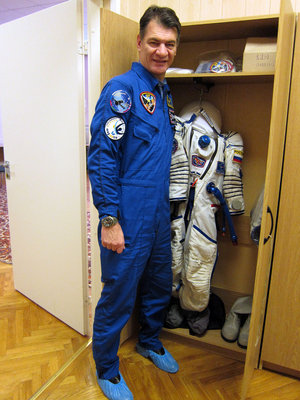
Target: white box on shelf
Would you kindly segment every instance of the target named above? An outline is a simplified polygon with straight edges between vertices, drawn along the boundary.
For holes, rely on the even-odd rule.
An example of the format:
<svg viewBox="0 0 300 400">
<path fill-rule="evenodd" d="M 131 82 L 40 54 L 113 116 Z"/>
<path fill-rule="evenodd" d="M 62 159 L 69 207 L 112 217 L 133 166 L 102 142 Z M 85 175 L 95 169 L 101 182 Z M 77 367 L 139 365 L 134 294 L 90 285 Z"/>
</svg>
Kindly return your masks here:
<svg viewBox="0 0 300 400">
<path fill-rule="evenodd" d="M 243 61 L 242 72 L 274 72 L 275 70 L 276 53 L 277 47 L 277 42 L 276 38 L 260 37 L 253 37 L 247 39 L 243 55 Z"/>
</svg>

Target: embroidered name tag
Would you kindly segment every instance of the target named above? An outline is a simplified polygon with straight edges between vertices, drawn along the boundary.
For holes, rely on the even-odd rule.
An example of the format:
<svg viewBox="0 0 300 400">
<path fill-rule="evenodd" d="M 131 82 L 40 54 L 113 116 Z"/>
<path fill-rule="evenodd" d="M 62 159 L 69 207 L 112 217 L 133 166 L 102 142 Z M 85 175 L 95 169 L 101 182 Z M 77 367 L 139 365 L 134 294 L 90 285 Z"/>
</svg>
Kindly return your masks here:
<svg viewBox="0 0 300 400">
<path fill-rule="evenodd" d="M 172 98 L 168 95 L 167 96 L 167 103 L 168 107 L 174 109 Z"/>
<path fill-rule="evenodd" d="M 217 166 L 216 172 L 219 174 L 224 175 L 225 175 L 225 166 L 224 162 L 218 161 Z"/>
</svg>

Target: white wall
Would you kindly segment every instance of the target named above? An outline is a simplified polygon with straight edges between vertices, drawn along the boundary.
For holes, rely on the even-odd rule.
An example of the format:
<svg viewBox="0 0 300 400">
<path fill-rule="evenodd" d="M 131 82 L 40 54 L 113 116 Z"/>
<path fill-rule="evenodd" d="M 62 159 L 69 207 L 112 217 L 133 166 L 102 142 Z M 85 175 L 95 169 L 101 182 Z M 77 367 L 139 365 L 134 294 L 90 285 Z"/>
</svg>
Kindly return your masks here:
<svg viewBox="0 0 300 400">
<path fill-rule="evenodd" d="M 280 0 L 134 0 L 122 0 L 120 3 L 120 14 L 132 19 L 138 21 L 141 16 L 148 6 L 152 4 L 156 4 L 160 6 L 166 6 L 175 10 L 181 22 L 188 22 L 206 20 L 211 20 L 223 18 L 237 18 L 251 16 L 278 14 L 280 9 Z M 300 12 L 300 0 L 290 0 L 296 12 Z M 115 2 L 118 0 L 113 0 L 111 1 Z"/>
<path fill-rule="evenodd" d="M 1 111 L 1 106 L 0 108 L 0 147 L 3 147 L 4 146 L 3 137 L 2 126 Z"/>
</svg>

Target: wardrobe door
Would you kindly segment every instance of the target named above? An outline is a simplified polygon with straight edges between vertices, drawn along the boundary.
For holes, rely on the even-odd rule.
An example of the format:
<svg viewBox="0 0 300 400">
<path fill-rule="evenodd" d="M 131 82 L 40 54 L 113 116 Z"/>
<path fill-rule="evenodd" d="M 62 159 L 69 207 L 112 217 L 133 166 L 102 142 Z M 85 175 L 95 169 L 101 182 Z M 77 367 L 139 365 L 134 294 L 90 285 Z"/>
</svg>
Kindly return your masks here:
<svg viewBox="0 0 300 400">
<path fill-rule="evenodd" d="M 278 209 L 278 203 L 286 129 L 286 125 L 289 95 L 295 28 L 295 15 L 290 0 L 281 1 L 281 8 L 278 31 L 277 44 L 277 51 L 274 82 L 268 153 L 267 165 L 265 183 L 265 191 L 259 248 L 253 297 L 253 303 L 249 337 L 244 376 L 242 388 L 242 398 L 245 398 L 247 390 L 254 368 L 258 367 L 266 302 L 273 247 L 274 243 L 274 234 L 276 227 L 276 220 Z"/>
<path fill-rule="evenodd" d="M 292 374 L 296 376 L 300 376 L 300 294 L 300 249 L 299 245 L 300 239 L 300 211 L 299 207 L 300 201 L 300 190 L 299 179 L 297 175 L 297 166 L 299 158 L 300 148 L 300 88 L 299 84 L 300 72 L 300 28 L 298 24 L 294 56 L 290 103 L 288 119 L 287 133 L 282 182 L 277 230 L 275 244 L 269 295 L 261 358 L 263 362 L 263 366 Z"/>
<path fill-rule="evenodd" d="M 12 249 L 14 284 L 15 289 L 68 325 L 82 334 L 86 334 L 88 330 L 88 287 L 86 279 L 88 265 L 86 227 L 86 173 L 84 127 L 84 77 L 82 48 L 83 40 L 83 15 L 80 1 L 71 0 L 0 25 L 0 96 L 2 123 L 6 157 L 11 167 L 10 179 L 6 180 L 7 188 L 11 245 Z"/>
</svg>

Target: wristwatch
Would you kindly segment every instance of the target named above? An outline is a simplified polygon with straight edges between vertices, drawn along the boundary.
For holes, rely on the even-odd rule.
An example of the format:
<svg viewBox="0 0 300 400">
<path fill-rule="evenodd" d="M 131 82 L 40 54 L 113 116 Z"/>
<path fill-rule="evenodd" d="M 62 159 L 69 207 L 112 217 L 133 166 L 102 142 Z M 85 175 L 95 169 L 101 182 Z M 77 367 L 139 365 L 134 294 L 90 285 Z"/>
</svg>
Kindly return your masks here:
<svg viewBox="0 0 300 400">
<path fill-rule="evenodd" d="M 115 217 L 111 216 L 107 216 L 103 218 L 102 217 L 101 222 L 102 226 L 107 227 L 111 227 L 117 224 L 118 223 L 118 219 Z"/>
</svg>

